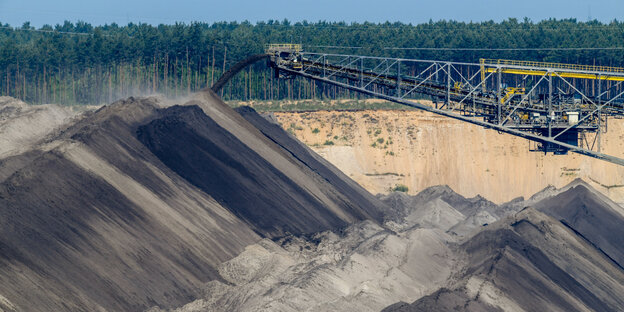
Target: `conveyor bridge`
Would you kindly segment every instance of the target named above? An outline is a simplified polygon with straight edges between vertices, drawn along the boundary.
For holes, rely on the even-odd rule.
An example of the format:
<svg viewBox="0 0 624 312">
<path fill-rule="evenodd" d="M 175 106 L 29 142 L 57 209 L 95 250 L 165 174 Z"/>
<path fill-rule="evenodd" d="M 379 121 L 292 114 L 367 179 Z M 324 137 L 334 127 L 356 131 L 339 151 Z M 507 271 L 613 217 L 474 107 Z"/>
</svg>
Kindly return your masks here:
<svg viewBox="0 0 624 312">
<path fill-rule="evenodd" d="M 624 68 L 599 66 L 505 60 L 482 59 L 477 63 L 456 62 L 338 54 L 304 52 L 301 45 L 291 44 L 267 45 L 266 56 L 276 76 L 282 78 L 303 77 L 352 90 L 377 98 L 383 99 L 531 140 L 530 150 L 548 153 L 565 154 L 570 151 L 624 165 L 624 159 L 601 153 L 601 134 L 608 130 L 609 117 L 621 118 L 624 114 Z"/>
</svg>

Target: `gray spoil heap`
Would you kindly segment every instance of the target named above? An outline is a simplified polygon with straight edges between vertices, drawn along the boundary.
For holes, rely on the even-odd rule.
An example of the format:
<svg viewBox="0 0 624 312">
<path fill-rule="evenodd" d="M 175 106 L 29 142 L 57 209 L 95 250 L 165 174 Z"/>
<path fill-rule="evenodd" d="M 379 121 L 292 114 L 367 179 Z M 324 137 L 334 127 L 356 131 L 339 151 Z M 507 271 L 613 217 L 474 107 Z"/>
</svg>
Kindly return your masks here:
<svg viewBox="0 0 624 312">
<path fill-rule="evenodd" d="M 168 107 L 156 98 L 129 98 L 84 114 L 26 152 L 2 160 L 0 187 L 0 311 L 141 311 L 154 306 L 172 308 L 199 297 L 201 285 L 221 277 L 214 267 L 238 255 L 245 247 L 262 239 L 292 234 L 302 234 L 340 228 L 360 220 L 378 220 L 385 205 L 354 183 L 333 168 L 310 156 L 311 152 L 284 134 L 273 132 L 280 140 L 278 144 L 208 91 L 184 105 Z M 254 120 L 261 127 L 262 120 Z"/>
<path fill-rule="evenodd" d="M 458 252 L 466 257 L 463 265 L 444 287 L 411 303 L 399 302 L 385 308 L 383 312 L 434 311 L 620 311 L 624 308 L 624 298 L 620 295 L 624 290 L 624 269 L 622 265 L 622 233 L 621 226 L 624 222 L 624 209 L 596 191 L 581 180 L 577 180 L 560 190 L 546 190 L 550 194 L 537 196 L 541 200 L 530 199 L 522 204 L 518 202 L 503 207 L 526 207 L 517 212 L 510 213 L 499 221 L 475 231 L 458 246 Z"/>
</svg>

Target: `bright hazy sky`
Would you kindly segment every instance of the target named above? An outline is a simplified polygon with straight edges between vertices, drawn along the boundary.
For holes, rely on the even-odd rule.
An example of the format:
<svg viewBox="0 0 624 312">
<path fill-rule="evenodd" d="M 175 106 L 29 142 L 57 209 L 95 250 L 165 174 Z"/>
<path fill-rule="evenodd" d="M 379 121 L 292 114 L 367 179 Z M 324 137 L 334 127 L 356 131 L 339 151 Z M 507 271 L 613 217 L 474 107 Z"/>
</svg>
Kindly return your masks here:
<svg viewBox="0 0 624 312">
<path fill-rule="evenodd" d="M 30 21 L 32 26 L 40 27 L 45 24 L 54 25 L 68 19 L 73 22 L 80 20 L 96 25 L 115 22 L 122 25 L 132 22 L 142 22 L 153 24 L 199 21 L 205 22 L 226 21 L 242 21 L 247 20 L 253 23 L 270 19 L 279 20 L 286 18 L 291 21 L 334 21 L 357 22 L 369 21 L 373 22 L 398 21 L 409 23 L 420 23 L 435 20 L 483 21 L 490 20 L 498 21 L 511 17 L 521 19 L 528 17 L 534 21 L 550 18 L 576 18 L 582 21 L 587 21 L 589 17 L 605 22 L 624 19 L 624 0 L 467 0 L 344 0 L 287 0 L 260 1 L 242 0 L 178 0 L 174 1 L 152 0 L 0 0 L 0 23 L 8 23 L 12 26 L 21 26 L 23 22 Z"/>
</svg>

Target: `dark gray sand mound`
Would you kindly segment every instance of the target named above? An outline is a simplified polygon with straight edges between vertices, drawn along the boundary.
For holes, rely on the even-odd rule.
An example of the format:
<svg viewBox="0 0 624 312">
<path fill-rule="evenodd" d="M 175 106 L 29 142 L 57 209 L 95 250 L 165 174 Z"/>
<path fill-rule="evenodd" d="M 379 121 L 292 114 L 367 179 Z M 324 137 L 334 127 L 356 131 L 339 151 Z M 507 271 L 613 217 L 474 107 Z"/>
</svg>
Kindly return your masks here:
<svg viewBox="0 0 624 312">
<path fill-rule="evenodd" d="M 624 218 L 617 210 L 623 209 L 604 196 L 598 193 L 585 183 L 579 183 L 579 184 L 556 196 L 544 199 L 535 205 L 537 209 L 559 220 L 578 234 L 591 243 L 598 249 L 603 252 L 621 267 L 624 267 Z"/>
<path fill-rule="evenodd" d="M 382 214 L 387 212 L 388 208 L 379 201 L 376 197 L 371 194 L 329 162 L 317 154 L 304 144 L 285 131 L 278 125 L 259 115 L 253 108 L 247 107 L 240 107 L 235 110 L 244 118 L 287 153 L 297 160 L 303 170 L 308 171 L 310 175 L 317 175 L 325 182 L 340 192 L 327 195 L 333 197 L 336 202 L 340 202 L 345 210 L 354 215 L 360 215 L 364 213 L 376 220 L 382 220 Z"/>
<path fill-rule="evenodd" d="M 220 204 L 251 225 L 254 230 L 266 237 L 282 236 L 288 233 L 296 234 L 309 233 L 346 226 L 351 219 L 367 219 L 372 217 L 359 204 L 373 213 L 379 213 L 380 202 L 375 205 L 376 198 L 360 196 L 357 202 L 350 200 L 350 192 L 357 194 L 356 190 L 336 176 L 331 169 L 322 166 L 318 162 L 314 163 L 319 170 L 306 172 L 313 179 L 318 176 L 319 185 L 329 198 L 334 199 L 339 211 L 334 211 L 284 174 L 203 113 L 198 106 L 173 106 L 162 111 L 161 116 L 148 124 L 138 128 L 137 136 L 164 164 L 217 200 Z M 298 159 L 309 157 L 306 150 L 301 149 L 289 154 Z M 333 180 L 324 180 L 324 174 Z M 335 188 L 332 182 L 338 184 L 341 188 Z"/>
<path fill-rule="evenodd" d="M 215 267 L 239 254 L 247 246 L 266 236 L 327 230 L 345 226 L 354 221 L 374 218 L 385 205 L 375 199 L 354 201 L 344 185 L 353 185 L 352 181 L 339 184 L 340 189 L 334 187 L 335 175 L 327 179 L 322 175 L 332 173 L 319 165 L 317 173 L 302 164 L 295 150 L 287 153 L 213 96 L 209 95 L 194 106 L 163 108 L 157 99 L 127 99 L 86 114 L 37 147 L 25 153 L 2 160 L 0 187 L 0 310 L 13 311 L 140 311 L 155 306 L 173 308 L 199 297 L 201 286 L 209 281 L 221 279 Z M 293 165 L 284 173 L 283 164 L 265 156 L 276 152 Z M 203 113 L 217 111 L 218 123 Z M 242 133 L 249 134 L 244 143 L 238 139 Z"/>
<path fill-rule="evenodd" d="M 35 158 L 29 154 L 16 170 L 0 184 L 0 293 L 17 311 L 46 311 L 141 310 L 153 305 L 174 306 L 196 296 L 198 285 L 217 277 L 213 266 L 237 254 L 247 245 L 259 239 L 247 225 L 236 218 L 207 195 L 200 192 L 161 163 L 134 137 L 134 126 L 153 116 L 157 108 L 153 101 L 131 99 L 104 108 L 69 127 L 55 139 L 55 147 L 49 150 L 38 150 Z"/>
</svg>

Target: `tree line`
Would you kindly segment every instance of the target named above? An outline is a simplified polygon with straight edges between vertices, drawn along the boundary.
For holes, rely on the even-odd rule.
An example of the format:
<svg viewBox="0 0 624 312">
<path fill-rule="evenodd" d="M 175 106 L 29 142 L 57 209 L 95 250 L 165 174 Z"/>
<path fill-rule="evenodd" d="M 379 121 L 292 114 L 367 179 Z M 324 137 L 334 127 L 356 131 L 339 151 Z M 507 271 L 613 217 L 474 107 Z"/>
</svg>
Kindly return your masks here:
<svg viewBox="0 0 624 312">
<path fill-rule="evenodd" d="M 51 25 L 35 28 L 25 22 L 20 28 L 0 23 L 0 94 L 16 97 L 31 103 L 93 104 L 104 103 L 131 95 L 157 92 L 172 96 L 186 95 L 213 83 L 230 65 L 252 54 L 261 53 L 267 43 L 302 43 L 307 51 L 360 54 L 364 55 L 474 62 L 483 57 L 612 66 L 624 66 L 624 24 L 618 21 L 603 23 L 596 21 L 583 22 L 572 19 L 539 21 L 510 19 L 500 22 L 469 23 L 452 21 L 431 22 L 416 25 L 400 23 L 289 22 L 288 20 L 260 22 L 178 23 L 171 25 L 130 24 L 123 26 L 115 24 L 95 26 L 82 22 Z M 283 80 L 273 78 L 262 62 L 244 71 L 225 87 L 222 94 L 225 100 L 252 100 L 353 97 L 353 93 L 301 79 Z M 452 48 L 465 48 L 473 50 L 452 50 Z M 409 48 L 432 48 L 427 50 Z"/>
</svg>

